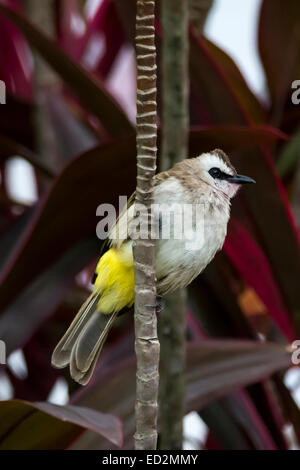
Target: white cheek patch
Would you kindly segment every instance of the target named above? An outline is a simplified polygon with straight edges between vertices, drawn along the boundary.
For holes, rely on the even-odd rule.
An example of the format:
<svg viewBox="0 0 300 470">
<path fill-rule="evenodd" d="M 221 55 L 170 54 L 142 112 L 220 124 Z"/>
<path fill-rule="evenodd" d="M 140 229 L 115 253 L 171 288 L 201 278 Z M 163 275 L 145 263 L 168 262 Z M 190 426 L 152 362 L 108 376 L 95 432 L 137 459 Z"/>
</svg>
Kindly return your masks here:
<svg viewBox="0 0 300 470">
<path fill-rule="evenodd" d="M 229 198 L 233 198 L 236 194 L 238 191 L 240 187 L 240 185 L 232 183 L 227 183 L 228 187 L 228 191 L 227 193 L 229 197 Z"/>
<path fill-rule="evenodd" d="M 227 195 L 230 199 L 234 197 L 239 189 L 240 187 L 240 185 L 232 183 L 230 183 L 225 180 L 215 180 L 215 184 L 216 188 L 220 190 Z"/>
</svg>

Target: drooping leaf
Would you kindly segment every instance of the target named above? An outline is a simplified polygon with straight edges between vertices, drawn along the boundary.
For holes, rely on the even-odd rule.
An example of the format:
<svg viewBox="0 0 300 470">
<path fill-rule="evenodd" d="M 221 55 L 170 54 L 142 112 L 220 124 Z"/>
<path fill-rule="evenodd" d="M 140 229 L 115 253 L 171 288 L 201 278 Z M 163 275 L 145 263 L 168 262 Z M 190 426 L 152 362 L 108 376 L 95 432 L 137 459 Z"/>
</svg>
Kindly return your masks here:
<svg viewBox="0 0 300 470">
<path fill-rule="evenodd" d="M 75 61 L 79 60 L 81 55 L 85 36 L 89 30 L 84 18 L 79 9 L 78 0 L 64 0 L 62 1 L 56 2 L 57 37 L 60 47 Z"/>
<path fill-rule="evenodd" d="M 1 15 L 0 20 L 0 43 L 2 47 L 5 43 L 5 54 L 2 49 L 0 56 L 0 79 L 4 81 L 8 92 L 19 98 L 31 101 L 33 93 L 33 65 L 31 53 L 26 42 L 16 27 Z M 15 9 L 17 5 L 8 0 L 7 4 Z"/>
<path fill-rule="evenodd" d="M 40 201 L 31 226 L 24 233 L 19 243 L 9 266 L 3 274 L 0 289 L 2 291 L 0 303 L 2 309 L 15 298 L 16 291 L 21 292 L 36 276 L 59 258 L 67 250 L 83 239 L 94 234 L 97 225 L 96 210 L 100 203 L 111 203 L 118 207 L 118 195 L 130 195 L 135 187 L 135 139 L 134 138 L 122 139 L 115 143 L 93 149 L 72 162 L 58 179 L 49 194 L 44 200 Z M 36 249 L 39 245 L 39 257 L 36 259 Z M 79 190 L 84 187 L 84 191 Z"/>
<path fill-rule="evenodd" d="M 14 298 L 7 309 L 3 310 L 0 316 L 0 337 L 5 341 L 8 354 L 19 348 L 23 347 L 41 325 L 56 309 L 60 305 L 74 278 L 89 262 L 93 260 L 100 246 L 96 238 L 92 237 L 86 240 L 83 240 L 64 253 L 62 257 L 43 272 Z"/>
<path fill-rule="evenodd" d="M 203 408 L 200 413 L 201 418 L 205 421 L 211 432 L 223 449 L 227 450 L 245 450 L 249 449 L 264 450 L 274 450 L 277 448 L 269 432 L 247 393 L 242 390 L 239 390 L 214 402 Z"/>
<path fill-rule="evenodd" d="M 209 124 L 228 125 L 246 125 L 250 123 L 250 118 L 247 114 L 246 110 L 235 95 L 234 90 L 229 80 L 228 81 L 220 65 L 211 54 L 207 44 L 200 40 L 191 30 L 190 39 L 190 64 L 191 82 L 195 84 L 194 89 L 196 94 L 192 96 L 196 106 L 204 106 Z M 203 122 L 206 122 L 203 117 Z"/>
<path fill-rule="evenodd" d="M 107 46 L 105 52 L 105 53 L 97 65 L 96 70 L 98 76 L 106 78 L 111 70 L 114 63 L 122 46 L 125 42 L 125 38 L 121 22 L 120 21 L 116 12 L 116 8 L 113 2 L 110 2 L 109 7 L 107 10 L 103 19 L 103 25 L 102 29 L 104 34 L 105 42 Z"/>
<path fill-rule="evenodd" d="M 270 432 L 255 406 L 248 393 L 242 389 L 225 398 L 227 407 L 230 412 L 231 416 L 233 416 L 238 424 L 243 428 L 246 434 L 252 441 L 256 449 L 266 449 L 275 450 L 277 447 Z"/>
<path fill-rule="evenodd" d="M 277 170 L 282 179 L 283 179 L 290 175 L 296 166 L 299 162 L 300 148 L 300 128 L 298 130 L 288 143 L 285 144 L 280 153 L 278 160 L 276 164 Z"/>
<path fill-rule="evenodd" d="M 199 321 L 207 336 L 218 338 L 231 337 L 236 337 L 248 339 L 255 339 L 255 334 L 248 320 L 243 314 L 239 305 L 235 294 L 232 290 L 230 277 L 227 271 L 223 273 L 224 261 L 230 264 L 221 253 L 192 284 L 188 287 L 189 296 L 194 315 Z"/>
<path fill-rule="evenodd" d="M 270 315 L 282 331 L 291 342 L 295 339 L 295 335 L 292 323 L 281 296 L 269 266 L 268 261 L 256 243 L 251 238 L 245 229 L 236 220 L 232 219 L 229 225 L 228 237 L 225 242 L 224 249 L 225 252 L 241 276 L 248 285 L 254 288 L 266 307 Z"/>
<path fill-rule="evenodd" d="M 17 156 L 23 157 L 26 160 L 35 168 L 40 171 L 43 175 L 49 178 L 53 178 L 55 176 L 53 171 L 45 165 L 45 163 L 33 152 L 31 150 L 7 137 L 0 135 L 0 162 L 5 160 L 10 157 Z"/>
<path fill-rule="evenodd" d="M 289 354 L 285 347 L 273 344 L 265 344 L 247 341 L 219 341 L 209 340 L 199 344 L 198 343 L 190 345 L 190 350 L 188 360 L 187 380 L 190 385 L 187 392 L 188 400 L 190 409 L 199 409 L 206 404 L 224 395 L 236 387 L 241 386 L 248 385 L 264 379 L 277 370 L 287 368 L 290 364 L 291 359 Z"/>
<path fill-rule="evenodd" d="M 299 4 L 297 0 L 292 0 L 284 3 L 280 0 L 263 0 L 261 10 L 259 29 L 259 48 L 260 54 L 264 67 L 270 92 L 276 112 L 283 112 L 276 107 L 284 106 L 285 102 L 289 97 L 292 92 L 291 86 L 293 81 L 300 77 L 300 63 L 299 48 L 300 44 L 299 33 L 300 15 Z"/>
<path fill-rule="evenodd" d="M 202 419 L 208 427 L 212 437 L 218 444 L 222 450 L 254 450 L 254 447 L 236 421 L 231 415 L 228 409 L 226 409 L 226 397 L 204 407 L 199 414 Z"/>
<path fill-rule="evenodd" d="M 291 423 L 293 426 L 299 442 L 300 440 L 300 410 L 298 405 L 288 389 L 284 383 L 283 378 L 276 374 L 274 378 L 275 385 L 279 396 L 280 403 L 282 408 L 285 421 L 286 425 L 287 424 Z"/>
<path fill-rule="evenodd" d="M 194 282 L 189 289 L 189 297 L 193 310 L 194 315 L 198 318 L 205 329 L 207 335 L 214 337 L 227 338 L 234 336 L 237 338 L 257 338 L 257 331 L 250 325 L 249 321 L 241 311 L 237 301 L 238 287 L 241 283 L 238 274 L 231 266 L 226 256 L 221 252 L 216 258 Z M 274 407 L 272 397 L 266 395 L 266 391 L 261 382 L 246 388 L 257 411 L 261 417 L 278 448 L 285 448 L 282 433 L 282 427 L 278 426 L 276 419 L 276 404 Z"/>
<path fill-rule="evenodd" d="M 33 216 L 35 209 L 35 205 L 33 207 L 26 209 L 20 216 L 13 220 L 10 226 L 5 229 L 1 235 L 0 240 L 0 273 L 4 272 L 7 266 L 14 251 L 15 247 L 21 239 L 24 231 L 28 228 Z"/>
<path fill-rule="evenodd" d="M 34 136 L 32 115 L 33 113 L 33 105 L 10 94 L 7 94 L 6 106 L 0 106 L 0 123 L 1 135 L 7 137 L 11 140 L 24 146 L 32 150 L 33 148 Z"/>
<path fill-rule="evenodd" d="M 205 39 L 205 44 L 209 51 L 209 52 L 218 64 L 220 64 L 224 73 L 224 80 L 227 80 L 245 109 L 255 124 L 261 124 L 266 123 L 267 119 L 266 113 L 261 104 L 254 94 L 249 88 L 242 74 L 231 57 L 209 40 Z"/>
<path fill-rule="evenodd" d="M 247 210 L 249 210 L 270 261 L 281 290 L 299 331 L 300 294 L 296 280 L 300 277 L 299 237 L 283 186 L 275 170 L 273 160 L 266 148 L 258 147 L 256 149 L 246 150 L 242 152 L 235 152 L 231 155 L 234 165 L 240 173 L 251 175 L 257 182 L 256 186 L 243 191 L 243 196 L 246 203 Z M 252 123 L 247 111 L 236 95 L 229 81 L 225 79 L 225 72 L 216 61 L 203 41 L 191 35 L 191 68 L 192 76 L 197 83 L 200 102 L 204 104 L 209 111 L 215 122 L 219 124 L 229 123 L 237 125 L 251 125 Z M 280 231 L 278 225 L 280 219 Z"/>
<path fill-rule="evenodd" d="M 228 152 L 245 149 L 258 145 L 262 145 L 269 146 L 273 143 L 279 141 L 284 141 L 288 140 L 288 136 L 280 131 L 270 126 L 253 126 L 249 127 L 245 126 L 239 126 L 222 125 L 218 126 L 192 126 L 190 133 L 190 157 L 197 156 L 200 152 L 211 151 L 218 147 Z"/>
<path fill-rule="evenodd" d="M 44 270 L 62 255 L 67 250 L 82 239 L 93 234 L 97 225 L 96 210 L 100 203 L 112 203 L 118 207 L 118 195 L 125 195 L 130 196 L 135 187 L 135 139 L 133 135 L 126 139 L 90 150 L 77 158 L 66 168 L 56 181 L 49 195 L 43 200 L 39 202 L 34 219 L 31 226 L 27 228 L 16 247 L 9 265 L 2 275 L 0 290 L 0 308 L 3 309 L 15 296 L 16 289 L 20 293 L 40 272 Z M 231 148 L 237 145 L 244 145 L 263 140 L 267 141 L 277 138 L 277 134 L 264 128 L 257 128 L 248 132 L 243 128 L 228 128 L 224 127 L 220 129 L 205 128 L 192 131 L 191 136 L 191 149 L 192 155 L 196 155 L 218 144 Z M 36 246 L 39 246 L 39 258 L 35 263 L 31 262 L 36 252 Z M 82 193 L 77 188 L 86 188 Z M 48 229 L 51 222 L 51 230 Z"/>
<path fill-rule="evenodd" d="M 44 94 L 44 101 L 45 110 L 49 115 L 49 125 L 51 125 L 55 136 L 56 146 L 58 155 L 59 167 L 56 169 L 61 171 L 68 162 L 79 155 L 99 145 L 99 138 L 91 132 L 91 131 L 74 113 L 71 107 L 63 100 L 59 94 L 48 89 Z"/>
<path fill-rule="evenodd" d="M 134 46 L 135 33 L 135 29 L 136 7 L 136 3 L 134 0 L 130 0 L 126 3 L 122 0 L 113 0 L 120 20 L 122 24 L 128 40 Z"/>
<path fill-rule="evenodd" d="M 70 405 L 66 406 L 59 406 L 44 402 L 31 403 L 18 400 L 0 401 L 0 450 L 55 450 L 67 448 L 85 429 L 89 429 L 98 434 L 104 437 L 114 444 L 120 446 L 122 442 L 122 437 L 121 424 L 118 418 L 108 414 L 104 414 L 87 408 Z"/>
<path fill-rule="evenodd" d="M 263 380 L 277 370 L 287 368 L 290 364 L 290 355 L 283 346 L 272 344 L 266 344 L 248 341 L 239 341 L 209 340 L 201 342 L 189 343 L 187 351 L 187 404 L 186 411 L 198 410 L 208 404 L 227 394 L 236 388 Z M 94 381 L 89 389 L 82 389 L 74 397 L 73 402 L 82 406 L 89 406 L 99 410 L 99 404 L 104 411 L 118 414 L 123 422 L 125 448 L 134 431 L 134 414 L 133 416 L 135 393 L 135 362 L 133 358 L 124 361 L 108 372 L 101 374 L 101 363 Z M 76 443 L 75 448 L 100 449 L 101 443 L 88 433 Z M 126 389 L 126 395 L 122 391 Z M 105 387 L 100 385 L 105 383 Z"/>
<path fill-rule="evenodd" d="M 86 51 L 90 42 L 93 38 L 99 34 L 103 33 L 103 28 L 105 27 L 105 23 L 108 12 L 111 7 L 111 0 L 104 0 L 98 4 L 92 15 L 86 18 L 86 29 L 80 45 L 79 57 L 81 57 L 84 61 L 84 54 Z M 107 43 L 107 49 L 109 46 Z"/>
<path fill-rule="evenodd" d="M 26 37 L 28 41 L 42 56 L 49 64 L 66 82 L 88 108 L 100 121 L 109 134 L 116 135 L 125 134 L 132 131 L 132 126 L 122 110 L 100 81 L 95 79 L 79 65 L 72 61 L 72 59 L 59 48 L 52 40 L 48 38 L 25 18 L 16 12 L 0 4 L 0 13 L 4 15 L 17 26 Z"/>
</svg>

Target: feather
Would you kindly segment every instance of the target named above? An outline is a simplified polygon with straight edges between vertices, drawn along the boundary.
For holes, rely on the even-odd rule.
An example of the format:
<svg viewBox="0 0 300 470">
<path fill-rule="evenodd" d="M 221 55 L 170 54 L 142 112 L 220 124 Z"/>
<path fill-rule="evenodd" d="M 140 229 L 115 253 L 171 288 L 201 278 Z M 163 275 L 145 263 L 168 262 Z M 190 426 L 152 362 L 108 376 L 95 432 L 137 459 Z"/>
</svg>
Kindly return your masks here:
<svg viewBox="0 0 300 470">
<path fill-rule="evenodd" d="M 118 311 L 110 315 L 105 315 L 98 312 L 95 312 L 85 326 L 78 338 L 72 350 L 70 365 L 70 371 L 73 379 L 82 385 L 86 385 L 89 381 L 93 372 L 104 344 L 107 338 L 107 336 L 118 314 Z"/>
<path fill-rule="evenodd" d="M 52 355 L 52 365 L 57 368 L 64 368 L 69 364 L 72 350 L 76 341 L 82 330 L 94 312 L 96 308 L 99 297 L 97 293 L 93 292 L 82 306 L 71 324 L 65 334 L 57 345 Z"/>
</svg>

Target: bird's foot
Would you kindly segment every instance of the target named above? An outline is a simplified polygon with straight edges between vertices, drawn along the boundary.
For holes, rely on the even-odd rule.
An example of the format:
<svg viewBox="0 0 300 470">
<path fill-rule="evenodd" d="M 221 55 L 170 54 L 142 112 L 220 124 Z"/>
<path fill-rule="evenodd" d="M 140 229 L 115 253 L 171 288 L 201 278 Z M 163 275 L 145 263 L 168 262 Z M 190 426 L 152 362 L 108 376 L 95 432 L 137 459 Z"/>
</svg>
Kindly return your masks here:
<svg viewBox="0 0 300 470">
<path fill-rule="evenodd" d="M 154 308 L 156 309 L 156 313 L 159 314 L 164 310 L 164 304 L 163 300 L 161 296 L 157 295 L 156 298 L 156 303 L 153 305 L 146 305 L 147 308 Z"/>
</svg>

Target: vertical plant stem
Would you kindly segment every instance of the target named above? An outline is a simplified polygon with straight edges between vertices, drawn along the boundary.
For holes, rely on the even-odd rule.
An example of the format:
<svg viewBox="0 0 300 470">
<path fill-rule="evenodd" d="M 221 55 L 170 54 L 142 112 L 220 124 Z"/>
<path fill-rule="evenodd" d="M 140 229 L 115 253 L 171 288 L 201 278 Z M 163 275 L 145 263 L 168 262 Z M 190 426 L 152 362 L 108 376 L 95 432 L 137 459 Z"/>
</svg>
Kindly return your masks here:
<svg viewBox="0 0 300 470">
<path fill-rule="evenodd" d="M 137 0 L 136 34 L 137 74 L 137 175 L 136 204 L 142 204 L 146 211 L 145 216 L 147 220 L 145 233 L 141 232 L 141 237 L 134 242 L 133 250 L 135 270 L 135 348 L 137 360 L 136 387 L 136 403 L 135 407 L 136 419 L 136 431 L 134 436 L 135 450 L 156 450 L 157 441 L 158 388 L 159 384 L 159 355 L 160 349 L 157 332 L 156 303 L 155 246 L 154 241 L 149 236 L 151 228 L 151 207 L 153 191 L 153 179 L 156 169 L 157 145 L 156 62 L 156 55 L 154 22 L 155 0 Z"/>
<path fill-rule="evenodd" d="M 188 97 L 189 84 L 188 75 L 188 0 L 163 0 L 161 4 L 161 14 L 163 33 L 162 60 L 163 90 L 163 132 L 162 155 L 162 169 L 166 170 L 188 156 L 188 130 L 189 126 Z M 183 441 L 183 428 L 185 385 L 184 372 L 185 374 L 186 337 L 185 314 L 186 294 L 185 290 L 180 290 L 166 297 L 164 309 L 159 319 L 159 328 L 161 345 L 160 380 L 160 420 L 161 424 L 160 447 L 164 449 L 181 449 Z"/>
<path fill-rule="evenodd" d="M 160 441 L 160 449 L 173 450 L 178 450 L 182 449 L 183 441 L 183 420 L 185 408 L 185 369 L 186 347 L 186 331 L 185 320 L 186 298 L 186 290 L 182 289 L 165 297 L 164 310 L 160 316 L 159 325 L 159 335 L 161 347 L 160 376 Z"/>
</svg>

